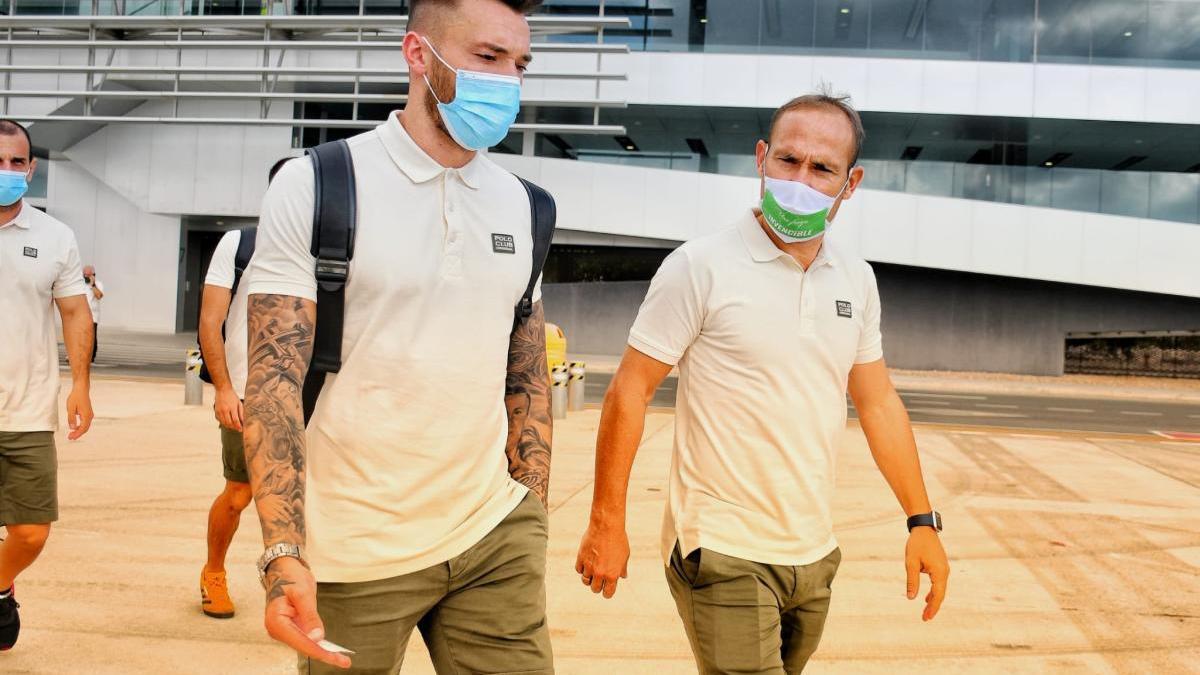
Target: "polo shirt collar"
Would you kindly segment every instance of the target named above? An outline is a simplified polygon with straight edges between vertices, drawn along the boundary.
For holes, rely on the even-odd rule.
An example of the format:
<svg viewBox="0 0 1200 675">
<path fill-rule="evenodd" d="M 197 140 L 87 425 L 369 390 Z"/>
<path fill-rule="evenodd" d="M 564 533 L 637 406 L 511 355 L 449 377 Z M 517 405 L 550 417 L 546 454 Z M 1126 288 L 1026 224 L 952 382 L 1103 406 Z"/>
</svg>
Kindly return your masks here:
<svg viewBox="0 0 1200 675">
<path fill-rule="evenodd" d="M 7 227 L 10 225 L 14 225 L 19 228 L 28 230 L 31 226 L 30 210 L 33 208 L 26 202 L 22 200 L 22 207 L 16 218 L 2 225 L 2 227 Z"/>
<path fill-rule="evenodd" d="M 743 240 L 753 260 L 757 262 L 769 262 L 779 258 L 790 258 L 789 254 L 779 248 L 764 231 L 758 220 L 756 211 L 751 209 L 738 225 Z M 828 241 L 823 241 L 818 253 L 809 269 L 825 265 L 834 265 L 835 261 L 829 245 Z"/>
<path fill-rule="evenodd" d="M 418 184 L 430 181 L 446 172 L 454 173 L 470 188 L 475 189 L 479 187 L 481 172 L 480 152 L 466 165 L 460 169 L 453 169 L 442 166 L 417 145 L 400 122 L 399 111 L 394 111 L 377 128 L 377 132 L 391 158 L 409 179 Z"/>
</svg>

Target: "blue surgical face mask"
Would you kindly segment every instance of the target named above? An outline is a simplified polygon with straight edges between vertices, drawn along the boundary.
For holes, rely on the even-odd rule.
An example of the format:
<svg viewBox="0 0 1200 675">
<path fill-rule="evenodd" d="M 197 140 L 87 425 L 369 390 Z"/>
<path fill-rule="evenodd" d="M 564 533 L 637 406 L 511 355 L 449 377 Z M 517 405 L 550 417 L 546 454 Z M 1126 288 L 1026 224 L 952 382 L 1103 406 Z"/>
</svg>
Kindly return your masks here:
<svg viewBox="0 0 1200 675">
<path fill-rule="evenodd" d="M 455 98 L 447 103 L 440 102 L 426 74 L 424 79 L 435 100 L 443 122 L 450 136 L 461 146 L 469 150 L 483 150 L 498 144 L 505 138 L 519 111 L 520 102 L 521 80 L 516 77 L 452 68 L 437 52 L 426 38 L 422 37 L 437 59 L 456 74 Z"/>
<path fill-rule="evenodd" d="M 27 176 L 26 172 L 14 171 L 0 170 L 0 206 L 7 207 L 15 203 L 23 197 L 27 190 L 28 186 Z"/>
</svg>

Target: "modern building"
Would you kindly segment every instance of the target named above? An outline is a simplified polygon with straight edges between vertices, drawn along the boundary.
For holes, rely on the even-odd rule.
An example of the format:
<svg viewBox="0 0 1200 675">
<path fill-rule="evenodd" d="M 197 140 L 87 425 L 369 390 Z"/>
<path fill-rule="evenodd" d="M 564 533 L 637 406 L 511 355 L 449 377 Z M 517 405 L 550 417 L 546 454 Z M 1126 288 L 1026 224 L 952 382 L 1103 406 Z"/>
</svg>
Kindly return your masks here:
<svg viewBox="0 0 1200 675">
<path fill-rule="evenodd" d="M 1196 0 L 548 0 L 532 21 L 536 57 L 525 84 L 520 124 L 492 153 L 503 166 L 548 188 L 558 199 L 560 229 L 546 275 L 547 314 L 567 330 L 573 352 L 618 353 L 656 265 L 678 243 L 726 226 L 758 199 L 752 151 L 778 104 L 823 85 L 851 96 L 867 127 L 864 186 L 845 207 L 830 236 L 874 263 L 884 304 L 885 356 L 896 367 L 1036 373 L 1116 369 L 1200 376 L 1200 3 Z M 44 163 L 38 203 L 76 229 L 85 261 L 98 265 L 109 289 L 105 316 L 112 326 L 164 332 L 193 329 L 202 271 L 221 230 L 253 223 L 271 163 L 314 143 L 358 132 L 403 104 L 409 83 L 398 45 L 405 29 L 406 0 L 0 0 L 0 115 L 28 121 Z"/>
</svg>

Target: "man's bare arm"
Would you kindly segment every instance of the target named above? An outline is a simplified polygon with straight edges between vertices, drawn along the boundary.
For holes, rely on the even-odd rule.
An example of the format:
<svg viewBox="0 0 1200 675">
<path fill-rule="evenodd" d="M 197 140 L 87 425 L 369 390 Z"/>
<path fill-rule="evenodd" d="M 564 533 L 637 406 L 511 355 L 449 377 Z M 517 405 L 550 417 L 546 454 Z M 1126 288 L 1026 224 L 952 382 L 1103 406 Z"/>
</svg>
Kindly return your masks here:
<svg viewBox="0 0 1200 675">
<path fill-rule="evenodd" d="M 93 417 L 93 413 L 90 400 L 90 362 L 93 346 L 94 336 L 93 318 L 85 296 L 83 294 L 55 299 L 61 317 L 64 341 L 72 373 L 72 388 L 66 403 L 70 440 L 76 440 L 89 430 Z"/>
<path fill-rule="evenodd" d="M 227 366 L 222 331 L 231 302 L 232 294 L 230 289 L 210 284 L 205 284 L 202 292 L 201 309 L 198 330 L 198 339 L 204 362 L 216 389 L 221 390 L 232 386 Z"/>
<path fill-rule="evenodd" d="M 509 421 L 509 430 L 506 450 L 510 475 L 516 480 L 529 488 L 547 505 L 553 426 L 551 411 L 550 386 L 547 369 L 544 308 L 540 301 L 534 304 L 532 315 L 515 329 L 511 335 L 505 393 L 505 400 Z"/>
<path fill-rule="evenodd" d="M 302 406 L 302 387 L 312 353 L 316 303 L 296 297 L 277 295 L 252 295 L 249 299 L 249 368 L 245 401 L 246 422 L 244 435 L 247 465 L 266 547 L 281 542 L 302 545 L 305 539 L 305 433 Z M 267 601 L 283 590 L 272 588 Z"/>
</svg>

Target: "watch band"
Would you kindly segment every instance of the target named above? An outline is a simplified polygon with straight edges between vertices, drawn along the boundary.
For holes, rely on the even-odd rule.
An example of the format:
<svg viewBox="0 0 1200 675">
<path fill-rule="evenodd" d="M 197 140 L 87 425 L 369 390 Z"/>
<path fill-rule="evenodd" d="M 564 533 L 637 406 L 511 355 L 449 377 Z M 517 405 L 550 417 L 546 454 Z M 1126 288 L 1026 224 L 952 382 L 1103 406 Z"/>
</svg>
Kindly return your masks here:
<svg viewBox="0 0 1200 675">
<path fill-rule="evenodd" d="M 942 518 L 939 512 L 935 511 L 931 511 L 930 513 L 918 514 L 908 517 L 907 522 L 908 531 L 911 532 L 915 527 L 926 526 L 932 527 L 937 532 L 942 532 Z"/>
<path fill-rule="evenodd" d="M 257 564 L 260 580 L 265 589 L 266 586 L 266 573 L 270 564 L 277 559 L 283 557 L 291 557 L 297 559 L 303 566 L 308 567 L 307 562 L 303 559 L 301 546 L 295 544 L 281 542 L 268 547 L 261 556 Z"/>
</svg>

